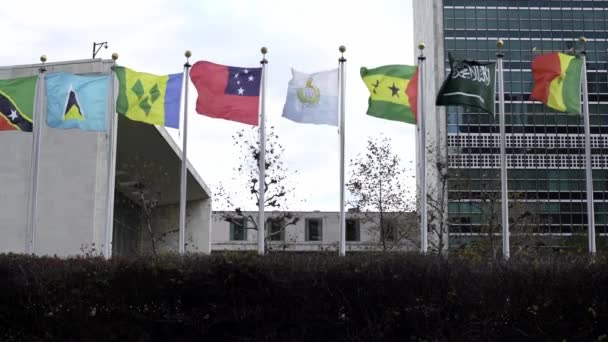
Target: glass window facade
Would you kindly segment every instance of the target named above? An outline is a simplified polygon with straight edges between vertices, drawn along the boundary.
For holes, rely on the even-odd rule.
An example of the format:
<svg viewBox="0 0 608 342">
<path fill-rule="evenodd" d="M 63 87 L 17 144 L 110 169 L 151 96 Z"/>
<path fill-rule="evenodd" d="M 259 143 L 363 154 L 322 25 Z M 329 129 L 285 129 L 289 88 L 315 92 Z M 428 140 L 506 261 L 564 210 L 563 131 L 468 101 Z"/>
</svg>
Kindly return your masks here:
<svg viewBox="0 0 608 342">
<path fill-rule="evenodd" d="M 608 1 L 582 0 L 577 1 L 491 0 L 443 0 L 445 67 L 448 72 L 447 54 L 448 50 L 464 60 L 495 61 L 497 38 L 504 41 L 504 77 L 510 217 L 512 235 L 527 224 L 538 233 L 549 233 L 555 236 L 566 236 L 577 233 L 586 234 L 587 230 L 583 117 L 576 115 L 556 112 L 538 102 L 528 101 L 532 85 L 531 60 L 540 53 L 559 52 L 578 53 L 583 46 L 577 41 L 580 36 L 586 36 L 587 65 L 593 170 L 596 229 L 597 234 L 606 234 L 608 227 L 608 197 L 605 193 L 608 183 Z M 458 107 L 447 107 L 448 158 L 450 177 L 448 188 L 448 208 L 450 224 L 450 248 L 457 248 L 470 242 L 472 237 L 482 233 L 500 233 L 500 180 L 498 118 L 475 110 Z"/>
</svg>

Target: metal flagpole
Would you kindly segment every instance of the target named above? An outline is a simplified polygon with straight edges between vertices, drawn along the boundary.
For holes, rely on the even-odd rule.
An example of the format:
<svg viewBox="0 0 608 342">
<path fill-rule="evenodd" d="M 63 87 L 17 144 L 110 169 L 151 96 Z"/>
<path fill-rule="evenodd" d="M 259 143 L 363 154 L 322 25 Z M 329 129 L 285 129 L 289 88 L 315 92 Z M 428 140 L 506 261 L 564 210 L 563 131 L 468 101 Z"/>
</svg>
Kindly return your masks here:
<svg viewBox="0 0 608 342">
<path fill-rule="evenodd" d="M 594 201 L 593 184 L 592 171 L 590 127 L 588 96 L 586 57 L 586 52 L 584 44 L 586 43 L 586 37 L 580 37 L 579 42 L 583 43 L 583 48 L 581 52 L 582 62 L 582 85 L 583 107 L 584 130 L 585 134 L 585 158 L 587 202 L 587 212 L 588 234 L 589 253 L 594 256 L 596 252 L 595 222 L 594 215 Z"/>
<path fill-rule="evenodd" d="M 116 162 L 116 147 L 118 123 L 117 124 L 118 118 L 116 114 L 115 104 L 116 102 L 114 68 L 119 55 L 113 52 L 112 57 L 114 63 L 111 69 L 111 93 L 109 119 L 110 123 L 108 133 L 108 167 L 107 172 L 108 176 L 107 183 L 106 214 L 106 226 L 104 236 L 103 256 L 107 259 L 111 258 L 112 253 L 113 221 L 114 211 L 115 176 Z"/>
<path fill-rule="evenodd" d="M 504 55 L 501 50 L 504 45 L 503 41 L 499 39 L 497 43 L 498 52 L 496 54 L 497 59 L 498 79 L 499 114 L 500 134 L 500 150 L 501 172 L 501 214 L 503 250 L 503 255 L 505 259 L 509 259 L 510 255 L 510 236 L 509 223 L 508 200 L 508 188 L 506 146 L 505 112 L 504 95 L 503 68 L 503 59 Z"/>
<path fill-rule="evenodd" d="M 44 64 L 47 60 L 46 55 L 40 55 L 41 66 L 39 69 L 39 75 L 36 87 L 36 99 L 34 103 L 33 116 L 33 133 L 32 173 L 32 182 L 30 190 L 30 196 L 28 222 L 26 228 L 26 241 L 25 248 L 26 254 L 35 254 L 35 231 L 36 221 L 37 199 L 39 172 L 40 144 L 40 137 L 43 118 L 41 117 L 42 109 L 41 101 L 42 97 L 42 92 L 44 80 L 44 74 L 46 71 Z"/>
<path fill-rule="evenodd" d="M 420 43 L 418 47 L 420 51 L 420 54 L 418 58 L 418 87 L 417 120 L 419 132 L 418 136 L 419 140 L 419 150 L 418 154 L 420 159 L 419 163 L 420 167 L 419 174 L 420 200 L 420 214 L 421 220 L 420 224 L 421 236 L 421 244 L 420 249 L 422 253 L 426 253 L 428 250 L 428 231 L 427 208 L 427 193 L 426 170 L 426 134 L 425 123 L 424 106 L 425 102 L 424 95 L 425 65 L 426 57 L 422 54 L 425 47 L 425 43 Z"/>
<path fill-rule="evenodd" d="M 340 94 L 340 130 L 339 128 L 340 136 L 340 236 L 339 255 L 344 257 L 346 250 L 346 246 L 345 201 L 345 64 L 346 60 L 343 55 L 346 49 L 345 46 L 340 46 L 339 50 L 342 55 L 339 59 L 339 74 L 340 82 L 339 86 Z"/>
<path fill-rule="evenodd" d="M 266 143 L 265 126 L 265 109 L 266 87 L 266 83 L 267 71 L 266 66 L 268 62 L 265 56 L 267 52 L 267 48 L 262 46 L 261 51 L 263 58 L 260 62 L 262 66 L 261 89 L 261 102 L 260 117 L 259 140 L 259 166 L 258 199 L 258 254 L 262 256 L 265 252 L 265 223 L 264 214 L 265 192 L 265 147 Z"/>
<path fill-rule="evenodd" d="M 182 155 L 182 161 L 180 183 L 180 206 L 179 229 L 179 254 L 185 254 L 185 238 L 186 218 L 187 170 L 187 152 L 188 110 L 188 106 L 189 70 L 191 66 L 189 62 L 191 55 L 190 51 L 185 51 L 186 62 L 184 65 L 184 86 L 185 90 L 184 101 L 184 107 L 183 124 L 182 128 L 183 132 Z"/>
</svg>

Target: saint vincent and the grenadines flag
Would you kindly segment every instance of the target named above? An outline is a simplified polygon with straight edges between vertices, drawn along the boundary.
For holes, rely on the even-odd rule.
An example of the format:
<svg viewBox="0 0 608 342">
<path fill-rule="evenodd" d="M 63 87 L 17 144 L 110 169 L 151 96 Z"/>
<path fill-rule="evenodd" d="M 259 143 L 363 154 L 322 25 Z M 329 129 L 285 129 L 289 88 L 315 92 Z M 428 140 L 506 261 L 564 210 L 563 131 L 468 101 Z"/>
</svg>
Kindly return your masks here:
<svg viewBox="0 0 608 342">
<path fill-rule="evenodd" d="M 140 72 L 124 67 L 116 67 L 115 72 L 119 82 L 119 88 L 118 97 L 116 105 L 116 111 L 130 119 L 136 121 L 175 128 L 179 128 L 179 119 L 181 95 L 183 82 L 183 73 L 166 75 L 161 76 Z"/>
<path fill-rule="evenodd" d="M 538 56 L 532 61 L 532 71 L 534 83 L 530 98 L 542 102 L 549 107 L 558 111 L 581 114 L 581 82 L 582 60 L 580 58 L 562 53 L 551 53 Z"/>
<path fill-rule="evenodd" d="M 31 132 L 33 127 L 33 115 L 34 101 L 38 76 L 0 80 L 0 131 L 7 130 L 11 130 Z"/>
<path fill-rule="evenodd" d="M 372 69 L 361 67 L 360 74 L 370 93 L 367 114 L 375 117 L 414 124 L 416 123 L 417 117 L 418 70 L 416 66 L 398 65 L 387 65 Z"/>
<path fill-rule="evenodd" d="M 110 78 L 108 75 L 95 76 L 84 76 L 67 73 L 50 73 L 45 77 L 47 98 L 47 123 L 50 127 L 67 129 L 72 128 L 76 128 L 89 131 L 105 131 L 107 120 L 107 109 L 108 93 Z"/>
</svg>

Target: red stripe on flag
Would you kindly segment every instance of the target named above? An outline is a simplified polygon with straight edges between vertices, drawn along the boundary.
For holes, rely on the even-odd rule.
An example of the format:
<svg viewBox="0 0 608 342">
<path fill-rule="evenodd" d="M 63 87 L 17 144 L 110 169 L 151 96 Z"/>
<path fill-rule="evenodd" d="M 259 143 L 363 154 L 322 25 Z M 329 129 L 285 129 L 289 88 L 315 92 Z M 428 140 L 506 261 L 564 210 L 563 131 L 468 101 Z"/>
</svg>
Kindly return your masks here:
<svg viewBox="0 0 608 342">
<path fill-rule="evenodd" d="M 197 113 L 214 118 L 219 118 L 257 126 L 259 113 L 259 96 L 240 96 L 227 94 L 225 93 L 228 82 L 228 67 L 204 61 L 198 61 L 192 67 L 190 73 L 190 77 L 198 93 L 196 108 Z"/>
<path fill-rule="evenodd" d="M 532 61 L 532 65 L 531 67 L 534 81 L 530 99 L 540 101 L 546 104 L 548 101 L 551 81 L 561 74 L 561 65 L 558 53 L 547 54 L 538 56 Z"/>
<path fill-rule="evenodd" d="M 0 115 L 0 131 L 18 130 L 15 126 L 10 123 L 9 119 L 5 117 L 2 115 Z"/>
<path fill-rule="evenodd" d="M 405 92 L 409 99 L 410 107 L 410 109 L 414 115 L 414 118 L 417 123 L 417 105 L 418 101 L 417 96 L 418 98 L 418 70 L 417 68 L 409 83 L 407 87 Z"/>
</svg>

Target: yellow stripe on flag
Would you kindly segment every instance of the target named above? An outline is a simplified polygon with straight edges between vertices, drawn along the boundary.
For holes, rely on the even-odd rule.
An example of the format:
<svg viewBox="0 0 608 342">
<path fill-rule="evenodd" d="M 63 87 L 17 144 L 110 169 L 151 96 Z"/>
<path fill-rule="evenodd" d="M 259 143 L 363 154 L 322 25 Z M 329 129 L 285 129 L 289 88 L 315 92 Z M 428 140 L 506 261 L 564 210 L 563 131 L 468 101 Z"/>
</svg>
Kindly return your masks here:
<svg viewBox="0 0 608 342">
<path fill-rule="evenodd" d="M 125 114 L 130 119 L 157 125 L 165 125 L 165 97 L 168 75 L 159 76 L 141 72 L 137 72 L 130 69 L 126 69 L 126 96 L 129 105 L 128 110 Z"/>
<path fill-rule="evenodd" d="M 409 98 L 405 92 L 410 80 L 383 75 L 371 75 L 363 78 L 364 81 L 370 93 L 371 100 L 376 101 L 384 101 L 402 105 L 409 106 Z"/>
<path fill-rule="evenodd" d="M 574 57 L 562 53 L 558 53 L 561 69 L 561 74 L 557 77 L 551 81 L 549 88 L 549 94 L 547 102 L 547 106 L 563 112 L 567 110 L 564 100 L 563 93 L 564 83 L 566 71 Z"/>
</svg>

